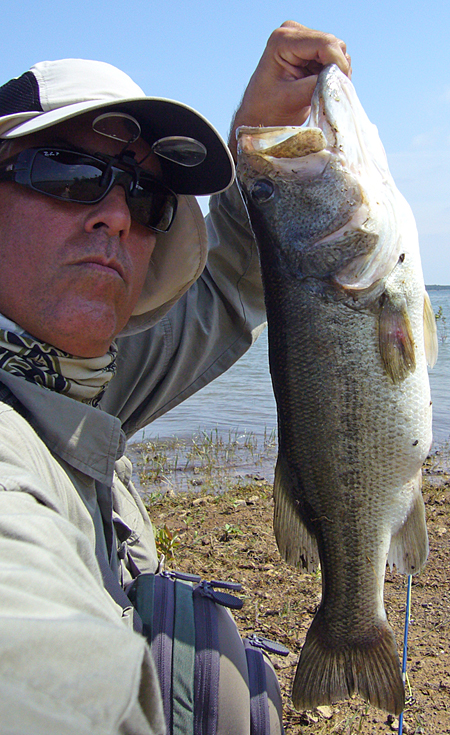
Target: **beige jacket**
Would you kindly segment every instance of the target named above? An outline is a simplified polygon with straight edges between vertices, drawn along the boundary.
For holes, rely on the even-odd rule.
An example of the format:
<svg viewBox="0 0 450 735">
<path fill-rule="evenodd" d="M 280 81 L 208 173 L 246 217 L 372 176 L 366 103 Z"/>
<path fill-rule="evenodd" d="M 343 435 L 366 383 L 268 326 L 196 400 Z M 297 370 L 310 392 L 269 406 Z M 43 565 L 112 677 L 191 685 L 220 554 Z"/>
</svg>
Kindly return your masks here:
<svg viewBox="0 0 450 735">
<path fill-rule="evenodd" d="M 0 467 L 0 568 L 0 732 L 4 735 L 56 735 L 148 734 L 164 732 L 158 685 L 146 640 L 132 630 L 131 619 L 105 590 L 96 555 L 104 558 L 123 586 L 139 571 L 155 571 L 156 555 L 151 524 L 131 481 L 131 465 L 124 455 L 125 439 L 227 369 L 248 347 L 262 328 L 264 316 L 258 261 L 239 196 L 234 188 L 213 198 L 209 229 L 210 257 L 201 278 L 202 255 L 198 253 L 184 273 L 184 284 L 169 283 L 167 300 L 160 299 L 166 279 L 149 273 L 151 305 L 132 318 L 127 335 L 119 339 L 118 371 L 106 393 L 99 411 L 0 370 Z"/>
</svg>

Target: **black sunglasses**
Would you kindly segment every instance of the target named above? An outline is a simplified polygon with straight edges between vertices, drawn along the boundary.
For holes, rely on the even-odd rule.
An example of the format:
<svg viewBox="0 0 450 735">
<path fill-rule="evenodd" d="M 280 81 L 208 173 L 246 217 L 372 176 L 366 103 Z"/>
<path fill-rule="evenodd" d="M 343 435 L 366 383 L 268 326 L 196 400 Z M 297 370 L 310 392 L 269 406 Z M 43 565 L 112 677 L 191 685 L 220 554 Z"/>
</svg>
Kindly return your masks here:
<svg viewBox="0 0 450 735">
<path fill-rule="evenodd" d="M 131 218 L 138 223 L 158 232 L 167 232 L 175 217 L 177 206 L 177 195 L 160 181 L 139 166 L 134 160 L 132 151 L 126 151 L 119 156 L 92 155 L 81 152 L 51 147 L 26 149 L 0 165 L 0 181 L 12 181 L 59 200 L 85 204 L 94 204 L 102 200 L 115 185 L 119 184 L 124 188 Z"/>
</svg>

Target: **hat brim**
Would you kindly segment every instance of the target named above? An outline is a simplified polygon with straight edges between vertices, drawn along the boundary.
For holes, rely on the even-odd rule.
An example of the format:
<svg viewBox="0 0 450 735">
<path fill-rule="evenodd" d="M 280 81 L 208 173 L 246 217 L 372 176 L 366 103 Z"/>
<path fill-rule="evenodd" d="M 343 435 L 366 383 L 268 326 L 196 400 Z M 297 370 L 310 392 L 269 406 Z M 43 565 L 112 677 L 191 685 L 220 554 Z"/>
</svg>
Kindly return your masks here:
<svg viewBox="0 0 450 735">
<path fill-rule="evenodd" d="M 199 113 L 183 103 L 168 99 L 155 97 L 117 99 L 107 102 L 100 100 L 90 100 L 72 104 L 46 112 L 27 112 L 14 114 L 3 117 L 0 121 L 0 139 L 15 139 L 50 127 L 92 110 L 101 109 L 113 109 L 133 115 L 141 123 L 142 137 L 150 144 L 163 137 L 177 135 L 191 137 L 203 143 L 207 151 L 206 159 L 197 166 L 188 168 L 162 158 L 161 165 L 165 181 L 178 194 L 206 195 L 220 192 L 228 188 L 234 180 L 234 163 L 228 147 L 214 127 Z"/>
</svg>

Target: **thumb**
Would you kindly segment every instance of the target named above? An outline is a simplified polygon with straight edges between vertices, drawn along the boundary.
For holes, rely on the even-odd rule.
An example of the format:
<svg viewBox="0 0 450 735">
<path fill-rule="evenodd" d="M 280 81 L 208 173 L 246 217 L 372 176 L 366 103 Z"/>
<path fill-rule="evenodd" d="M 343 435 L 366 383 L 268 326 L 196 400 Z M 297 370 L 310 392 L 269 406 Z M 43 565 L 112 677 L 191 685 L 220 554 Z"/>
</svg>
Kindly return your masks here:
<svg viewBox="0 0 450 735">
<path fill-rule="evenodd" d="M 312 75 L 294 82 L 286 83 L 285 88 L 279 90 L 280 100 L 278 105 L 274 99 L 274 108 L 277 112 L 278 123 L 267 122 L 266 125 L 282 124 L 291 125 L 302 125 L 308 117 L 310 110 L 311 100 L 317 83 L 318 75 Z"/>
</svg>

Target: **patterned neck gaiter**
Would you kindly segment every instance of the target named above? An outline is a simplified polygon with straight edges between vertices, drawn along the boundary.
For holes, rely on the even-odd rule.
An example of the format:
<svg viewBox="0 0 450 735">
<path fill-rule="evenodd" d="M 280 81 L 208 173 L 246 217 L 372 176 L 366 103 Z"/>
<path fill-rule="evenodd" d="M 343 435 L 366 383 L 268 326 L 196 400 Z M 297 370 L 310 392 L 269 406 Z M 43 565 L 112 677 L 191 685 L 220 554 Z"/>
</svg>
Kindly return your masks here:
<svg viewBox="0 0 450 735">
<path fill-rule="evenodd" d="M 76 357 L 49 344 L 41 342 L 0 314 L 0 368 L 46 388 L 66 395 L 76 400 L 93 406 L 97 406 L 115 372 L 115 364 L 117 348 L 114 342 L 104 356 L 92 358 L 84 358 Z"/>
</svg>

